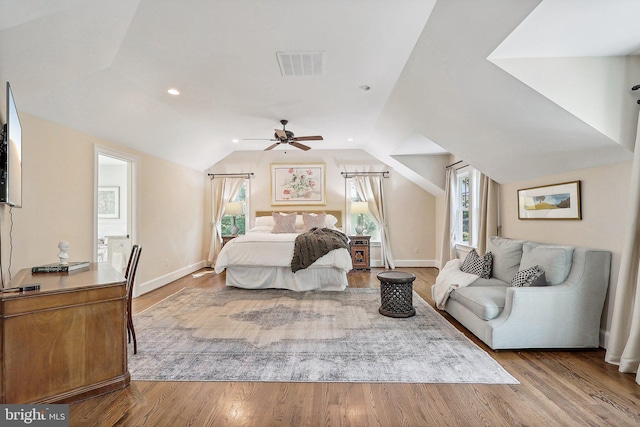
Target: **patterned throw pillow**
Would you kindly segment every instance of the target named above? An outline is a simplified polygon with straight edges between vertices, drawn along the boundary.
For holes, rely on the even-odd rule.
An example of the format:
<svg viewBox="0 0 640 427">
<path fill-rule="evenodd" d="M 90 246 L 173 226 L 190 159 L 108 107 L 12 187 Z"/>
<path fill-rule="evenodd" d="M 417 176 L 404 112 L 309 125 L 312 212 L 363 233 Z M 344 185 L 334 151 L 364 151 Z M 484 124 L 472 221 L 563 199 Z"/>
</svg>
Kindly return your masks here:
<svg viewBox="0 0 640 427">
<path fill-rule="evenodd" d="M 304 231 L 308 231 L 314 228 L 322 228 L 326 227 L 326 213 L 316 214 L 309 214 L 305 212 L 302 214 L 304 226 Z"/>
<path fill-rule="evenodd" d="M 296 233 L 295 226 L 297 216 L 297 212 L 285 215 L 278 213 L 273 212 L 272 216 L 275 223 L 272 230 L 272 233 Z"/>
<path fill-rule="evenodd" d="M 537 265 L 523 270 L 518 271 L 511 281 L 511 287 L 524 287 L 543 286 L 547 286 L 547 284 L 544 271 Z"/>
<path fill-rule="evenodd" d="M 461 271 L 468 273 L 477 275 L 482 278 L 487 279 L 491 278 L 491 273 L 493 261 L 493 257 L 491 252 L 487 252 L 484 256 L 480 257 L 475 249 L 472 249 L 467 256 L 464 261 L 461 267 Z"/>
</svg>

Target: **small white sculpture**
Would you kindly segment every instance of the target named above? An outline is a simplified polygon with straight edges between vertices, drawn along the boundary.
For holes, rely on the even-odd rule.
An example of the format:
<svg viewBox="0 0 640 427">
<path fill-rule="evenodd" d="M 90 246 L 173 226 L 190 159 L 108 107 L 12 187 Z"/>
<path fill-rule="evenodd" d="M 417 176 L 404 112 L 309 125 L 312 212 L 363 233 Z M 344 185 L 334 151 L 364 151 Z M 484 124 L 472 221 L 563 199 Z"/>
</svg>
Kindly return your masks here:
<svg viewBox="0 0 640 427">
<path fill-rule="evenodd" d="M 59 260 L 60 260 L 60 264 L 65 265 L 69 264 L 68 263 L 68 256 L 67 252 L 69 249 L 69 243 L 65 241 L 61 241 L 58 245 L 58 247 L 60 251 L 58 254 Z"/>
</svg>

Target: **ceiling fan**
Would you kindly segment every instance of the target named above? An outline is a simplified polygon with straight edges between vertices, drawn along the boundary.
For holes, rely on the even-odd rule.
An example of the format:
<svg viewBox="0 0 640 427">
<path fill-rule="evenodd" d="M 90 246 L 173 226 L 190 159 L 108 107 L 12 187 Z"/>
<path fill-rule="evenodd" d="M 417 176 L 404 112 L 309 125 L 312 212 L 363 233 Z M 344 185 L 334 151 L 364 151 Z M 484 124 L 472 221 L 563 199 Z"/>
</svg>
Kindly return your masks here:
<svg viewBox="0 0 640 427">
<path fill-rule="evenodd" d="M 264 150 L 267 151 L 272 149 L 281 144 L 289 144 L 297 148 L 301 149 L 305 151 L 309 150 L 311 147 L 300 143 L 299 141 L 306 141 L 323 140 L 323 137 L 318 135 L 316 136 L 306 136 L 296 137 L 293 132 L 286 130 L 286 126 L 289 121 L 288 120 L 279 120 L 283 127 L 282 129 L 274 129 L 274 138 L 270 139 L 252 139 L 255 140 L 263 140 L 276 141 L 276 142 Z"/>
</svg>

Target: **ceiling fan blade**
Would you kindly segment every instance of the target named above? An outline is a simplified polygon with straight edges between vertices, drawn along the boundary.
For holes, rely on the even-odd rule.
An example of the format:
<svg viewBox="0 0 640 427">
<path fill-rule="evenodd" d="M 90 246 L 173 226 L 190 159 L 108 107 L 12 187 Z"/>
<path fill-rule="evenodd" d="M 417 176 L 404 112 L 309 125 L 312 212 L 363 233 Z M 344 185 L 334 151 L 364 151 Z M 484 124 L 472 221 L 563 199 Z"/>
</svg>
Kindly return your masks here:
<svg viewBox="0 0 640 427">
<path fill-rule="evenodd" d="M 241 140 L 246 141 L 279 141 L 278 139 L 270 138 L 272 139 L 267 139 L 263 138 L 259 139 L 252 139 L 244 138 Z"/>
<path fill-rule="evenodd" d="M 323 137 L 318 135 L 319 136 L 309 136 L 295 137 L 291 139 L 294 141 L 308 141 L 319 140 L 323 140 Z"/>
<path fill-rule="evenodd" d="M 276 136 L 282 140 L 286 140 L 287 139 L 287 135 L 285 131 L 284 130 L 274 129 Z"/>
<path fill-rule="evenodd" d="M 303 150 L 306 151 L 312 148 L 310 147 L 293 141 L 289 143 L 291 144 L 291 145 L 298 148 Z"/>
<path fill-rule="evenodd" d="M 266 151 L 271 150 L 280 144 L 281 143 L 277 142 L 268 147 L 263 151 Z"/>
</svg>

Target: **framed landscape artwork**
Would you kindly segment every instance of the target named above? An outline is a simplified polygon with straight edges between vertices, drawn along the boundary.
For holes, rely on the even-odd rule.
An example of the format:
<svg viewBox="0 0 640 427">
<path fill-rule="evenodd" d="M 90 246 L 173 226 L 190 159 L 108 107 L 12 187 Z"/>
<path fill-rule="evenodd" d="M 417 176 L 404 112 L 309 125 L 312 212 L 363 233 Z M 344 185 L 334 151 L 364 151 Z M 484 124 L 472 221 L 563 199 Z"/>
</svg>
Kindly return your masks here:
<svg viewBox="0 0 640 427">
<path fill-rule="evenodd" d="M 518 218 L 525 220 L 529 219 L 564 220 L 581 220 L 580 181 L 573 181 L 551 185 L 528 188 L 518 190 Z"/>
<path fill-rule="evenodd" d="M 116 186 L 112 187 L 99 187 L 97 199 L 98 205 L 98 217 L 106 219 L 116 219 L 120 217 L 120 206 L 119 208 L 120 197 L 119 192 L 120 188 Z"/>
<path fill-rule="evenodd" d="M 271 205 L 326 205 L 325 176 L 325 163 L 293 163 L 291 164 L 271 164 Z"/>
</svg>

